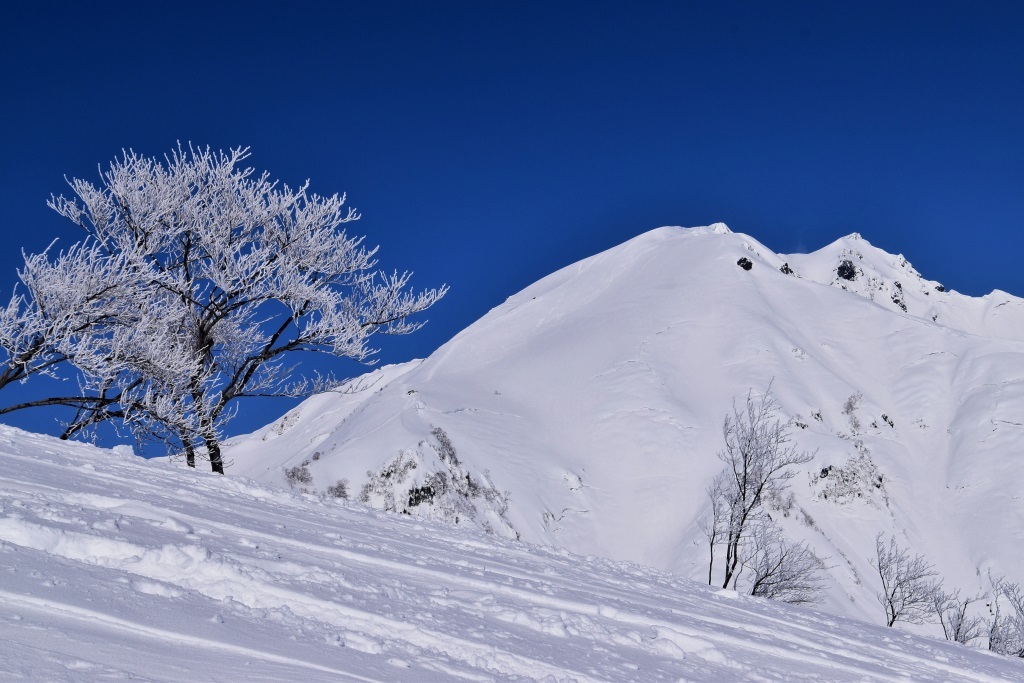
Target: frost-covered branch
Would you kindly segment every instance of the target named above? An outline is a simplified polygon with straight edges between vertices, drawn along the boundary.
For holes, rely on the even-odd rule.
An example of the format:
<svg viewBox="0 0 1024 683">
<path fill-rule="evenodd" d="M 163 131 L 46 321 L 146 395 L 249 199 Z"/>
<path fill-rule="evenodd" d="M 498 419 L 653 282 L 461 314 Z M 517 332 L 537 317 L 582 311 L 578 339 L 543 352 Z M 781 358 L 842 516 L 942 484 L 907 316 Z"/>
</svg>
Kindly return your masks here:
<svg viewBox="0 0 1024 683">
<path fill-rule="evenodd" d="M 990 573 L 989 578 L 992 585 L 992 598 L 989 604 L 990 614 L 988 629 L 989 649 L 1000 654 L 1024 658 L 1024 591 L 1019 584 L 1010 582 L 1003 578 L 994 579 Z"/>
<path fill-rule="evenodd" d="M 872 566 L 878 571 L 883 589 L 876 596 L 885 610 L 887 626 L 891 627 L 898 621 L 918 624 L 926 621 L 934 608 L 934 596 L 939 587 L 935 580 L 938 575 L 933 566 L 921 555 L 911 555 L 909 550 L 898 546 L 894 537 L 890 538 L 887 545 L 884 541 L 881 533 L 876 536 L 876 556 L 872 561 Z"/>
<path fill-rule="evenodd" d="M 286 355 L 308 350 L 371 363 L 376 352 L 369 343 L 374 333 L 403 334 L 417 330 L 423 323 L 409 319 L 443 298 L 446 287 L 416 292 L 409 290 L 410 274 L 376 272 L 375 250 L 344 231 L 346 224 L 360 218 L 343 195 L 320 196 L 309 191 L 308 182 L 295 190 L 243 166 L 249 151 L 243 147 L 226 152 L 180 146 L 161 160 L 127 151 L 104 172 L 98 185 L 79 179 L 69 181 L 74 197 L 51 197 L 50 207 L 85 230 L 88 238 L 54 260 L 45 254 L 27 259 L 26 295 L 7 308 L 11 380 L 68 360 L 83 373 L 83 395 L 117 399 L 87 403 L 73 425 L 88 425 L 115 414 L 136 432 L 171 440 L 188 452 L 204 443 L 214 471 L 223 471 L 219 437 L 237 399 L 259 395 L 294 395 L 299 389 L 314 390 L 322 384 L 294 376 L 295 365 L 282 362 Z M 51 327 L 23 312 L 37 309 Z M 55 287 L 65 275 L 75 286 Z"/>
<path fill-rule="evenodd" d="M 794 543 L 785 538 L 777 526 L 769 520 L 756 525 L 749 541 L 749 558 L 745 563 L 753 574 L 749 581 L 751 595 L 773 599 L 794 604 L 814 604 L 820 602 L 824 588 L 824 562 L 804 543 Z"/>
<path fill-rule="evenodd" d="M 757 401 L 749 391 L 743 411 L 734 404 L 732 413 L 725 418 L 723 426 L 725 449 L 717 454 L 725 466 L 708 491 L 712 510 L 710 517 L 702 526 L 711 546 L 711 558 L 709 562 L 709 583 L 712 576 L 716 546 L 725 545 L 724 588 L 734 586 L 743 562 L 743 546 L 758 525 L 763 522 L 762 498 L 769 490 L 781 488 L 794 474 L 787 468 L 810 461 L 814 454 L 796 450 L 790 443 L 789 423 L 775 418 L 778 408 L 769 388 Z"/>
<path fill-rule="evenodd" d="M 980 615 L 969 615 L 968 611 L 972 605 L 981 601 L 981 596 L 974 596 L 962 597 L 959 589 L 949 593 L 937 586 L 931 596 L 932 608 L 941 625 L 946 639 L 961 644 L 968 645 L 985 634 L 985 621 Z"/>
</svg>

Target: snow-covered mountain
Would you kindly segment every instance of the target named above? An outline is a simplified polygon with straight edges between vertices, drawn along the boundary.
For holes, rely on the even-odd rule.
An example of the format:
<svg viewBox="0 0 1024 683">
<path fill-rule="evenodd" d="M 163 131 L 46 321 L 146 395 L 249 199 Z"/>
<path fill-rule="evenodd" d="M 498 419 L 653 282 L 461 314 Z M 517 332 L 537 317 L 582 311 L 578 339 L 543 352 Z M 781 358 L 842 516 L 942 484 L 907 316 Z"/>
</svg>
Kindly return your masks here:
<svg viewBox="0 0 1024 683">
<path fill-rule="evenodd" d="M 987 573 L 1024 581 L 1024 467 L 1024 301 L 1002 292 L 972 299 L 925 279 L 901 256 L 888 255 L 854 234 L 809 255 L 782 255 L 720 224 L 703 228 L 661 228 L 567 267 L 517 293 L 424 360 L 378 369 L 342 393 L 314 396 L 271 425 L 228 445 L 229 473 L 280 485 L 359 497 L 376 507 L 488 529 L 494 533 L 583 554 L 625 560 L 707 581 L 707 549 L 697 522 L 709 509 L 705 489 L 721 467 L 722 421 L 733 402 L 771 387 L 799 447 L 816 453 L 790 482 L 791 500 L 775 500 L 772 512 L 790 539 L 806 541 L 829 565 L 828 611 L 882 623 L 872 559 L 876 534 L 883 531 L 936 564 L 949 587 L 972 593 L 988 590 Z"/>
<path fill-rule="evenodd" d="M 1024 679 L 1024 661 L 710 587 L 639 566 L 580 556 L 417 519 L 376 512 L 364 506 L 270 487 L 239 477 L 225 477 L 0 426 L 0 681 L 141 681 L 550 681 L 1008 681 Z"/>
</svg>

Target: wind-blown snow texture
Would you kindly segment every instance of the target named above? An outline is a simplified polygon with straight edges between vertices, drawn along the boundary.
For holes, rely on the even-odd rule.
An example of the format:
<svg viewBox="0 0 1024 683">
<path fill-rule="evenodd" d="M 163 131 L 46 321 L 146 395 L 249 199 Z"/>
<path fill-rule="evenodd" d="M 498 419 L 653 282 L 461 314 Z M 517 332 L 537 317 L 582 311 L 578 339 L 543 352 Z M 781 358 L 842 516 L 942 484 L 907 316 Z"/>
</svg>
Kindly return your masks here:
<svg viewBox="0 0 1024 683">
<path fill-rule="evenodd" d="M 545 680 L 549 681 L 804 680 L 1021 680 L 1024 670 L 1020 661 L 854 621 L 722 591 L 635 565 L 583 557 L 407 517 L 376 512 L 364 506 L 276 489 L 239 477 L 224 477 L 0 427 L 0 677 L 4 680 L 343 681 Z"/>
<path fill-rule="evenodd" d="M 1024 468 L 1019 467 L 1024 421 L 1024 301 L 999 291 L 976 299 L 922 278 L 904 258 L 879 251 L 855 233 L 809 255 L 780 255 L 720 224 L 704 228 L 660 228 L 548 276 L 499 305 L 424 361 L 383 368 L 361 379 L 355 393 L 314 396 L 272 425 L 231 444 L 229 472 L 284 486 L 286 469 L 305 465 L 312 479 L 304 488 L 321 491 L 344 477 L 353 498 L 375 473 L 370 504 L 423 517 L 437 517 L 573 552 L 630 561 L 707 581 L 707 548 L 697 522 L 708 509 L 705 489 L 722 465 L 715 455 L 722 447 L 721 422 L 734 401 L 772 386 L 799 446 L 817 454 L 789 483 L 793 498 L 769 503 L 789 538 L 806 541 L 829 565 L 828 595 L 823 609 L 883 624 L 872 559 L 876 534 L 883 531 L 936 564 L 949 587 L 972 593 L 988 590 L 987 572 L 1024 582 Z M 435 485 L 438 478 L 466 478 L 494 495 L 462 498 Z M 453 445 L 459 463 L 455 470 L 440 455 L 439 432 Z M 750 270 L 736 266 L 741 257 L 753 263 Z M 938 626 L 924 626 L 921 632 L 939 635 Z"/>
</svg>

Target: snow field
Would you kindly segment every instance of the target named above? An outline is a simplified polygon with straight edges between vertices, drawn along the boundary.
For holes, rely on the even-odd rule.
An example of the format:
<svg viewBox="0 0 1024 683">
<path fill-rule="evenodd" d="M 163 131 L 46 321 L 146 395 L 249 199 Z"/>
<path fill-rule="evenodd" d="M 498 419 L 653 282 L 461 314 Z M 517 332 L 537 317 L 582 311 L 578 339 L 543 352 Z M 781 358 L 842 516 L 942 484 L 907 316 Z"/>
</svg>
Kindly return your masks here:
<svg viewBox="0 0 1024 683">
<path fill-rule="evenodd" d="M 325 680 L 386 681 L 511 680 L 584 681 L 775 680 L 1010 680 L 1024 676 L 1020 662 L 899 632 L 720 591 L 647 568 L 484 536 L 477 531 L 375 512 L 365 507 L 271 488 L 240 478 L 226 478 L 0 427 L 0 670 L 5 680 Z"/>
<path fill-rule="evenodd" d="M 350 481 L 349 496 L 356 500 L 370 472 L 379 473 L 402 452 L 422 455 L 392 496 L 399 504 L 439 466 L 431 458 L 432 430 L 443 429 L 466 471 L 509 495 L 502 526 L 481 515 L 459 517 L 459 523 L 582 554 L 628 560 L 706 582 L 708 550 L 698 523 L 709 508 L 705 489 L 720 468 L 721 423 L 734 401 L 772 386 L 797 447 L 816 454 L 795 476 L 772 514 L 791 540 L 807 542 L 830 568 L 823 610 L 882 624 L 872 559 L 875 535 L 881 531 L 935 563 L 948 586 L 973 594 L 988 590 L 987 572 L 1024 582 L 1024 545 L 1014 542 L 1024 521 L 1024 472 L 1014 464 L 1024 433 L 1024 302 L 1001 292 L 977 299 L 938 289 L 901 256 L 886 254 L 854 234 L 808 255 L 777 255 L 756 240 L 718 225 L 705 228 L 660 228 L 552 274 L 509 298 L 425 360 L 381 369 L 361 379 L 361 391 L 315 396 L 267 428 L 228 443 L 229 472 L 284 487 L 286 470 L 309 460 L 310 491 L 322 491 L 342 478 Z M 438 500 L 404 506 L 412 516 L 456 520 Z M 853 281 L 836 274 L 850 260 Z M 736 266 L 740 257 L 753 262 L 751 271 Z M 916 630 L 941 636 L 935 624 Z"/>
</svg>

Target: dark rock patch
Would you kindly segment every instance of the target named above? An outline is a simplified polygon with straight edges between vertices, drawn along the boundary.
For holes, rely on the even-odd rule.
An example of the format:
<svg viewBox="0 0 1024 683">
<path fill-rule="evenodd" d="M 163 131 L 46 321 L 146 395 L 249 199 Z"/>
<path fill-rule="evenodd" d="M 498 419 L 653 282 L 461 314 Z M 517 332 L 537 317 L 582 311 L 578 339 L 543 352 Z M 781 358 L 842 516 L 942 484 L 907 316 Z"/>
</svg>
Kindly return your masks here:
<svg viewBox="0 0 1024 683">
<path fill-rule="evenodd" d="M 894 284 L 895 291 L 891 294 L 891 300 L 905 312 L 908 311 L 904 301 L 903 292 L 901 283 L 897 281 Z"/>
</svg>

